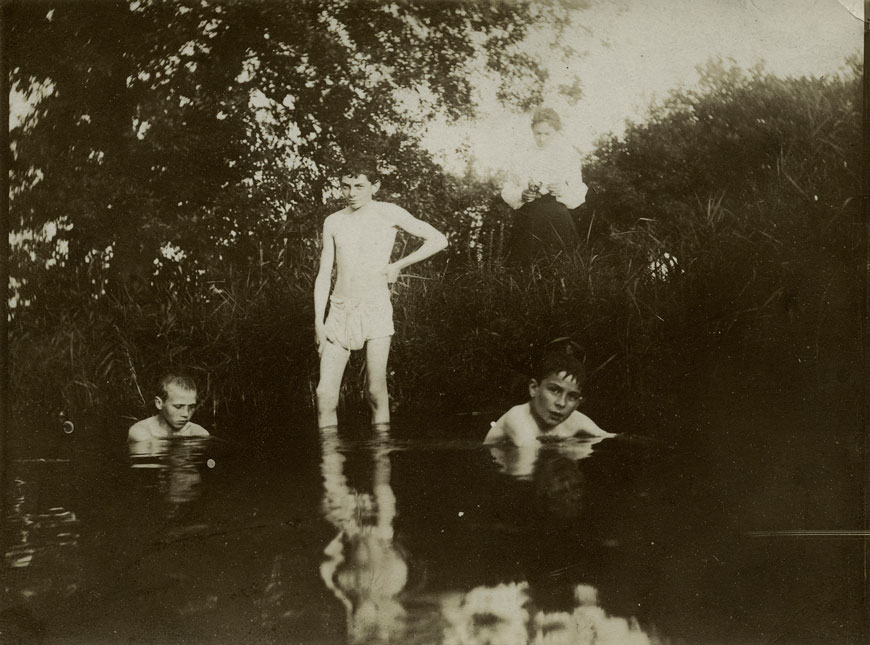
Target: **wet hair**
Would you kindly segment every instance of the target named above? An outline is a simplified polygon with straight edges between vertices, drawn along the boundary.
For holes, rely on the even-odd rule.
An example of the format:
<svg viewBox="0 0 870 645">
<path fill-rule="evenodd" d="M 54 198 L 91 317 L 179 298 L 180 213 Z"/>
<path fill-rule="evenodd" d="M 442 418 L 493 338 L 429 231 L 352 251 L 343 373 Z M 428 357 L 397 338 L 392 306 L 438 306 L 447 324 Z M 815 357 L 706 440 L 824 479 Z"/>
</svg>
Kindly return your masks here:
<svg viewBox="0 0 870 645">
<path fill-rule="evenodd" d="M 339 177 L 356 177 L 362 175 L 366 177 L 371 183 L 376 183 L 380 181 L 381 177 L 376 159 L 373 156 L 360 154 L 349 157 L 341 167 L 339 173 Z"/>
<path fill-rule="evenodd" d="M 557 131 L 562 131 L 562 123 L 558 114 L 554 109 L 547 107 L 538 107 L 532 115 L 531 124 L 532 129 L 539 123 L 546 123 L 552 126 Z"/>
<path fill-rule="evenodd" d="M 157 386 L 157 396 L 164 400 L 168 398 L 168 387 L 172 385 L 186 391 L 197 392 L 197 388 L 193 379 L 189 376 L 177 373 L 167 373 L 159 379 Z"/>
<path fill-rule="evenodd" d="M 565 372 L 567 377 L 572 377 L 580 386 L 584 383 L 586 376 L 584 365 L 574 353 L 574 347 L 572 343 L 564 343 L 566 344 L 549 347 L 533 366 L 532 377 L 539 383 L 549 376 Z"/>
</svg>

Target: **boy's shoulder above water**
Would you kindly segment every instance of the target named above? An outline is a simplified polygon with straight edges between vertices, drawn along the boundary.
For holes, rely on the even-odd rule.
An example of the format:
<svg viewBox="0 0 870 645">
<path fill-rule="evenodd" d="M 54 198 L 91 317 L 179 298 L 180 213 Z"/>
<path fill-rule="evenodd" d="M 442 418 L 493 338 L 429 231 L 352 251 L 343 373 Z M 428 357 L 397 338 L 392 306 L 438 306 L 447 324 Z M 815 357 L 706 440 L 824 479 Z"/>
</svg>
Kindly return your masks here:
<svg viewBox="0 0 870 645">
<path fill-rule="evenodd" d="M 143 441 L 147 441 L 157 439 L 167 439 L 173 437 L 209 437 L 210 433 L 203 427 L 198 424 L 191 422 L 187 422 L 179 431 L 171 431 L 165 427 L 160 421 L 159 415 L 155 415 L 139 421 L 129 427 L 128 436 L 128 442 Z"/>
<path fill-rule="evenodd" d="M 543 439 L 549 438 L 560 439 L 578 436 L 609 437 L 615 435 L 602 429 L 588 416 L 574 409 L 562 422 L 543 430 L 533 414 L 531 404 L 527 402 L 511 408 L 494 423 L 485 438 L 483 443 L 492 443 L 507 442 L 518 446 L 538 444 Z"/>
</svg>

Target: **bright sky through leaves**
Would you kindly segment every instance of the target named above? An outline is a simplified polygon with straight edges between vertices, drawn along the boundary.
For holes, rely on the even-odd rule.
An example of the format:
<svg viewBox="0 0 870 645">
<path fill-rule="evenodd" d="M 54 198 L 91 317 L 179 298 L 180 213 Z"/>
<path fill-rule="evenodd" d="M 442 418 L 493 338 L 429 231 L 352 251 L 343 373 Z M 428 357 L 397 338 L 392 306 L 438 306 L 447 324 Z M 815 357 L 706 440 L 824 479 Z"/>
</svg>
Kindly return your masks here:
<svg viewBox="0 0 870 645">
<path fill-rule="evenodd" d="M 567 137 L 584 151 L 589 151 L 597 138 L 610 132 L 620 134 L 626 119 L 641 120 L 649 103 L 662 98 L 673 88 L 692 86 L 697 80 L 696 68 L 713 58 L 731 59 L 745 69 L 762 62 L 766 70 L 780 76 L 821 76 L 838 72 L 849 55 L 860 51 L 863 34 L 861 3 L 853 0 L 616 0 L 601 2 L 578 14 L 577 24 L 568 34 L 578 55 L 566 67 L 546 58 L 553 85 L 568 84 L 577 76 L 583 95 L 573 106 L 563 97 L 551 96 L 548 101 L 561 112 Z M 506 111 L 493 99 L 494 91 L 485 84 L 480 89 L 482 118 L 472 123 L 433 126 L 427 139 L 431 148 L 440 152 L 447 166 L 460 172 L 463 166 L 454 151 L 465 142 L 481 168 L 499 169 L 517 144 L 530 142 L 527 116 Z M 529 48 L 545 57 L 553 35 L 543 32 L 529 42 Z"/>
</svg>

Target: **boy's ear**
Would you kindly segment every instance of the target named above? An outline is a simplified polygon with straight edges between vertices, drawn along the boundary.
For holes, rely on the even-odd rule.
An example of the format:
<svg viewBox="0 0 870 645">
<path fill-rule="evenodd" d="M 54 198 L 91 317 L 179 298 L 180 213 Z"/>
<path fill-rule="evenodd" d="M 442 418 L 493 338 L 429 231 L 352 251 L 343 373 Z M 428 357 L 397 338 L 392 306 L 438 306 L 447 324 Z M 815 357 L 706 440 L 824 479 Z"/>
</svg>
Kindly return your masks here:
<svg viewBox="0 0 870 645">
<path fill-rule="evenodd" d="M 163 406 L 163 401 L 161 397 L 159 396 L 155 396 L 154 402 L 157 410 L 162 410 Z"/>
<path fill-rule="evenodd" d="M 373 194 L 377 193 L 379 189 L 381 184 L 380 180 L 376 180 L 378 181 L 372 182 L 372 194 Z"/>
<path fill-rule="evenodd" d="M 536 379 L 530 379 L 529 384 L 529 394 L 531 398 L 535 396 L 539 386 L 539 384 Z"/>
</svg>

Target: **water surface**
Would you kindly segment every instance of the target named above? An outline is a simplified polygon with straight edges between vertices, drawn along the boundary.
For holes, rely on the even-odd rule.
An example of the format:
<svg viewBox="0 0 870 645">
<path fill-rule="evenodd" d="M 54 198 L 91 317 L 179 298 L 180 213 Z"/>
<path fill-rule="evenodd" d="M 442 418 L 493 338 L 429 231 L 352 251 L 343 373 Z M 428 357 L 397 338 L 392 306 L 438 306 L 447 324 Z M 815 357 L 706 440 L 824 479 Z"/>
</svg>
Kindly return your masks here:
<svg viewBox="0 0 870 645">
<path fill-rule="evenodd" d="M 15 427 L 7 471 L 3 634 L 27 642 L 100 643 L 513 643 L 859 643 L 864 630 L 863 537 L 848 532 L 860 528 L 861 470 L 851 429 L 832 418 L 827 427 L 815 416 L 756 399 L 752 405 L 721 406 L 670 420 L 668 432 L 640 421 L 615 439 L 570 441 L 525 451 L 481 446 L 486 424 L 478 417 L 398 421 L 387 434 L 356 426 L 321 434 L 308 423 L 277 423 L 268 442 L 223 439 L 163 442 L 130 452 L 121 427 L 90 427 L 82 421 L 71 435 L 51 421 Z"/>
</svg>

